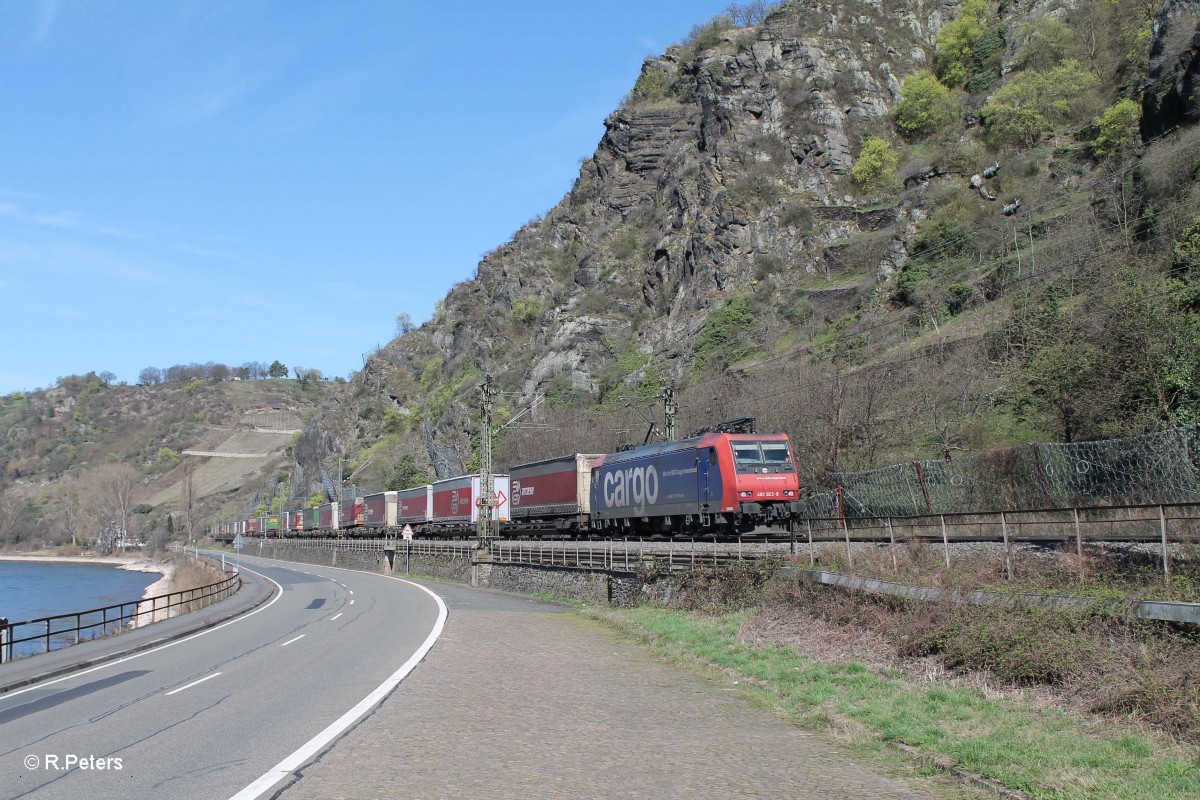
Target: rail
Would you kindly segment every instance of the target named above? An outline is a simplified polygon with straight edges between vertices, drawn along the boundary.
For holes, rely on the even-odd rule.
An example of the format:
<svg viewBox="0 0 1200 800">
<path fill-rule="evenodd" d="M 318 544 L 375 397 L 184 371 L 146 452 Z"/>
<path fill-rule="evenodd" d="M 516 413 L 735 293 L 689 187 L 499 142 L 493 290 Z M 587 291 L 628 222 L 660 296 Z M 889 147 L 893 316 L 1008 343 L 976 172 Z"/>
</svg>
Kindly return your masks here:
<svg viewBox="0 0 1200 800">
<path fill-rule="evenodd" d="M 86 641 L 120 633 L 127 628 L 136 628 L 195 610 L 233 595 L 240 589 L 242 582 L 239 573 L 233 571 L 220 581 L 204 586 L 82 611 L 11 623 L 0 617 L 0 663 L 53 651 Z"/>
</svg>

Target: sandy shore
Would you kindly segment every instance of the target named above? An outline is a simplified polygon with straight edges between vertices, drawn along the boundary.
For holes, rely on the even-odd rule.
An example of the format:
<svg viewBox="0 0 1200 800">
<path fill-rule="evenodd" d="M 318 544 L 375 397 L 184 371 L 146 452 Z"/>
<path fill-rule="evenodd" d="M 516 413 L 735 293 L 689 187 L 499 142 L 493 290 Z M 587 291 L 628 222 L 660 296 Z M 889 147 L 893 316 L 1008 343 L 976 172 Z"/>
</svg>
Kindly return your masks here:
<svg viewBox="0 0 1200 800">
<path fill-rule="evenodd" d="M 63 556 L 51 553 L 30 553 L 26 554 L 0 554 L 0 561 L 10 561 L 14 562 L 27 561 L 50 562 L 82 562 L 102 564 L 126 565 L 135 564 L 141 562 L 152 563 L 143 557 L 137 556 L 97 556 L 91 555 L 69 556 Z"/>
</svg>

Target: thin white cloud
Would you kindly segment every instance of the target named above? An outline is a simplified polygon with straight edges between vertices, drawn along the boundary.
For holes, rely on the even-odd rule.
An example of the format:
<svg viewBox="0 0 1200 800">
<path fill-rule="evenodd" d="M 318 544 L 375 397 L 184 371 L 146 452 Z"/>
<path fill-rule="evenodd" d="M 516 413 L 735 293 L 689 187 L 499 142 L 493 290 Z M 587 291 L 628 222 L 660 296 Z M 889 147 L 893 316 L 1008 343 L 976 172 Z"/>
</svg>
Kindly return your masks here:
<svg viewBox="0 0 1200 800">
<path fill-rule="evenodd" d="M 221 115 L 242 97 L 252 90 L 256 84 L 252 81 L 242 81 L 234 84 L 207 89 L 197 95 L 181 99 L 163 111 L 159 120 L 167 125 L 200 123 L 208 121 Z"/>
<path fill-rule="evenodd" d="M 49 39 L 62 10 L 62 3 L 58 0 L 40 0 L 34 4 L 34 23 L 30 41 L 32 45 L 39 46 Z"/>
<path fill-rule="evenodd" d="M 90 222 L 76 212 L 68 210 L 56 211 L 36 211 L 14 202 L 0 201 L 0 216 L 23 224 L 61 229 L 86 234 L 128 239 L 135 238 L 133 234 L 120 228 Z"/>
<path fill-rule="evenodd" d="M 59 243 L 40 245 L 6 243 L 0 246 L 0 267 L 5 270 L 37 270 L 38 274 L 99 277 L 137 286 L 157 285 L 166 286 L 177 284 L 180 270 L 177 266 L 166 263 L 146 263 L 142 256 L 118 252 L 105 247 Z"/>
<path fill-rule="evenodd" d="M 190 85 L 181 87 L 175 96 L 161 103 L 158 111 L 151 114 L 147 122 L 161 126 L 172 126 L 205 123 L 227 115 L 246 103 L 246 99 L 281 76 L 296 59 L 298 48 L 291 43 L 243 41 L 231 47 L 227 46 L 219 55 L 210 56 L 210 60 L 187 77 Z"/>
</svg>

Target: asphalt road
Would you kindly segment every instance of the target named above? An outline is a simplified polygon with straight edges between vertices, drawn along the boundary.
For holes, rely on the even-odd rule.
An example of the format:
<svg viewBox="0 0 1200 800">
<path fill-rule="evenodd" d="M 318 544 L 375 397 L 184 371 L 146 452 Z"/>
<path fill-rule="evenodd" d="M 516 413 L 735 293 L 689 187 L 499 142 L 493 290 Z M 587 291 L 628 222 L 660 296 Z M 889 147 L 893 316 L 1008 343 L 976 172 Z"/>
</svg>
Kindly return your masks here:
<svg viewBox="0 0 1200 800">
<path fill-rule="evenodd" d="M 443 602 L 416 584 L 359 572 L 244 558 L 243 569 L 257 571 L 283 587 L 277 598 L 250 614 L 187 639 L 79 673 L 0 696 L 0 798 L 99 800 L 159 797 L 246 800 L 285 786 L 293 772 L 329 746 L 339 733 L 363 717 L 417 663 L 440 632 L 446 616 Z"/>
</svg>

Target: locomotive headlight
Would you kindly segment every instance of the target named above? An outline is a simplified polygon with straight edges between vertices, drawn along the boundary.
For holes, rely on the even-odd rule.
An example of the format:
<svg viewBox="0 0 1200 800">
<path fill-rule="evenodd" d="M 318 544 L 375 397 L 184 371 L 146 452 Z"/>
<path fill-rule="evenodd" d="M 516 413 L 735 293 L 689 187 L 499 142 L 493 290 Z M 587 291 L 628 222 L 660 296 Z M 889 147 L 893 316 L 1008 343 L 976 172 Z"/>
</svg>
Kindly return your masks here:
<svg viewBox="0 0 1200 800">
<path fill-rule="evenodd" d="M 753 491 L 743 490 L 739 493 L 741 497 L 753 497 Z"/>
<path fill-rule="evenodd" d="M 784 490 L 783 495 L 785 497 L 795 497 L 797 494 L 797 492 L 793 490 Z"/>
</svg>

